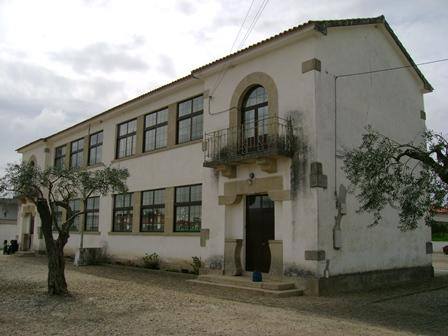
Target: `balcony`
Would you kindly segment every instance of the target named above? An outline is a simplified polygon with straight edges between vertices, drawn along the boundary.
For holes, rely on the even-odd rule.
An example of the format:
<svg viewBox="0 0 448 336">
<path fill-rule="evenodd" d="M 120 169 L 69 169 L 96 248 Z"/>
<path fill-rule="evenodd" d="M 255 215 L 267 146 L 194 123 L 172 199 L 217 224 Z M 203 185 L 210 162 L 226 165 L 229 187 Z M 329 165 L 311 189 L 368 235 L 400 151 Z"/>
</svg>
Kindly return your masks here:
<svg viewBox="0 0 448 336">
<path fill-rule="evenodd" d="M 272 164 L 272 161 L 279 157 L 292 157 L 293 153 L 294 138 L 292 125 L 290 120 L 286 120 L 278 117 L 271 117 L 256 121 L 250 121 L 236 127 L 224 129 L 212 132 L 206 134 L 203 145 L 204 153 L 204 161 L 203 166 L 223 170 L 240 164 L 257 162 L 265 166 Z"/>
</svg>

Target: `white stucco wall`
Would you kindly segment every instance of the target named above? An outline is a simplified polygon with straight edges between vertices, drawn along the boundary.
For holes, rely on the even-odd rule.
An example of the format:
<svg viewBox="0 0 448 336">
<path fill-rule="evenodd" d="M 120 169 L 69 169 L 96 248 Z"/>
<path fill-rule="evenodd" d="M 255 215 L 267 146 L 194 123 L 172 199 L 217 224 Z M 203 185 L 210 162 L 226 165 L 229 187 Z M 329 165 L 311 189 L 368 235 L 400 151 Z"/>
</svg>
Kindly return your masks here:
<svg viewBox="0 0 448 336">
<path fill-rule="evenodd" d="M 383 214 L 383 220 L 377 227 L 369 228 L 368 224 L 372 222 L 372 216 L 356 213 L 359 205 L 353 194 L 347 194 L 347 213 L 342 220 L 342 248 L 338 250 L 333 249 L 333 236 L 332 229 L 335 223 L 336 210 L 334 193 L 340 184 L 349 185 L 341 169 L 343 163 L 341 158 L 337 158 L 337 182 L 334 175 L 334 75 L 354 73 L 405 65 L 403 56 L 381 26 L 368 25 L 354 28 L 330 28 L 327 36 L 322 36 L 316 56 L 322 61 L 322 71 L 316 74 L 318 140 L 317 147 L 317 158 L 323 165 L 324 174 L 328 175 L 328 189 L 319 191 L 319 249 L 326 250 L 326 257 L 330 262 L 330 274 L 337 274 L 427 265 L 431 265 L 431 256 L 426 254 L 425 243 L 431 240 L 429 228 L 421 224 L 415 231 L 401 232 L 397 227 L 399 223 L 397 211 L 386 209 Z M 383 134 L 401 142 L 413 140 L 425 130 L 425 122 L 420 117 L 420 111 L 424 109 L 423 105 L 422 84 L 409 69 L 337 79 L 337 134 L 336 139 L 338 154 L 345 148 L 352 148 L 359 145 L 366 126 L 370 125 Z M 321 262 L 319 271 L 323 272 L 325 262 Z"/>
</svg>

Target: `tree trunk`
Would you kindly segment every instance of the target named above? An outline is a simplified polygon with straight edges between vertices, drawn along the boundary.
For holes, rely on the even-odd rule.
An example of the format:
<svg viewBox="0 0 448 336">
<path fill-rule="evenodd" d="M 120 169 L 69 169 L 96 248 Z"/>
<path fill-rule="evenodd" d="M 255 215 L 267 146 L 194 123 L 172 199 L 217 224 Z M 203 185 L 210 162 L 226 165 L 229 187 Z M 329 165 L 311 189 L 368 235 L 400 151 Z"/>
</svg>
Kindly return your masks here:
<svg viewBox="0 0 448 336">
<path fill-rule="evenodd" d="M 65 278 L 65 263 L 63 249 L 64 245 L 59 244 L 59 241 L 56 242 L 51 249 L 47 249 L 48 257 L 48 294 L 53 295 L 67 295 L 68 293 L 67 284 Z"/>
<path fill-rule="evenodd" d="M 52 216 L 46 200 L 41 199 L 36 202 L 36 206 L 42 223 L 42 232 L 44 237 L 48 259 L 48 294 L 53 295 L 67 295 L 68 291 L 65 276 L 65 263 L 63 250 L 69 236 L 68 232 L 61 231 L 58 238 L 54 241 L 52 229 Z"/>
</svg>

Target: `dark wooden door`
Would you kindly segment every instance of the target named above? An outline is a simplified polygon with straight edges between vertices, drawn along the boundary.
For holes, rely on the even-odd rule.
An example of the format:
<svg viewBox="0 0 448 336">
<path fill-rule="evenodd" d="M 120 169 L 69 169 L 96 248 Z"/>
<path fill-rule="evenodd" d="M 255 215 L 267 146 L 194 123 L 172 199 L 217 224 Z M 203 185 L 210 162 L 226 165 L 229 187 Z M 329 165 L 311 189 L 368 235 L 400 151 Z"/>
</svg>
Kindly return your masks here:
<svg viewBox="0 0 448 336">
<path fill-rule="evenodd" d="M 268 240 L 274 240 L 275 236 L 274 202 L 266 195 L 254 195 L 252 196 L 247 196 L 246 201 L 246 271 L 254 271 L 269 272 L 271 260 L 271 257 Z"/>
</svg>

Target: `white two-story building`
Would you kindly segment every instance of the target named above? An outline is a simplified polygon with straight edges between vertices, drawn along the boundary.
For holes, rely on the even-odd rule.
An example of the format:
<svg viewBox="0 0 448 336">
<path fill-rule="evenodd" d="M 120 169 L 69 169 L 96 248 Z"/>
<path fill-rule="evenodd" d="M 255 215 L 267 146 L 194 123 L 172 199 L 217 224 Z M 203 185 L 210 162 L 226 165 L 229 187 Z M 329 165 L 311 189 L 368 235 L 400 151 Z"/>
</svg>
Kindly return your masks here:
<svg viewBox="0 0 448 336">
<path fill-rule="evenodd" d="M 66 253 L 73 254 L 79 245 L 79 230 L 84 230 L 85 247 L 102 247 L 112 259 L 140 260 L 145 253 L 157 253 L 167 266 L 190 264 L 192 255 L 200 257 L 210 272 L 236 274 L 258 270 L 278 278 L 287 277 L 305 282 L 311 293 L 361 287 L 369 283 L 432 276 L 430 230 L 422 224 L 415 231 L 400 232 L 397 210 L 385 209 L 384 220 L 377 226 L 369 228 L 372 218 L 365 213 L 357 213 L 358 204 L 354 194 L 345 194 L 348 183 L 342 170 L 344 149 L 358 146 L 367 124 L 399 141 L 409 141 L 425 131 L 424 94 L 433 90 L 384 18 L 373 18 L 308 22 L 194 70 L 187 76 L 142 95 L 50 136 L 37 140 L 18 149 L 25 161 L 32 161 L 38 166 L 68 165 L 92 169 L 108 166 L 128 168 L 130 175 L 128 180 L 129 194 L 90 198 L 86 215 L 79 219 L 66 247 Z M 44 250 L 39 219 L 32 204 L 22 204 L 19 215 L 19 240 L 31 236 L 31 249 Z M 395 71 L 374 72 L 392 67 L 406 67 Z M 73 199 L 73 208 L 79 207 L 79 201 Z"/>
</svg>

